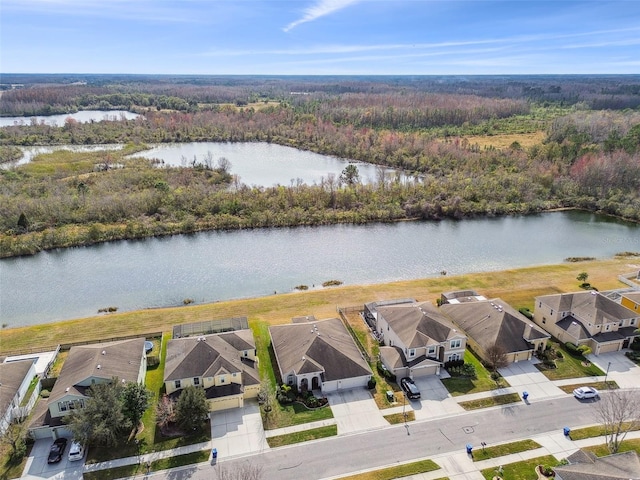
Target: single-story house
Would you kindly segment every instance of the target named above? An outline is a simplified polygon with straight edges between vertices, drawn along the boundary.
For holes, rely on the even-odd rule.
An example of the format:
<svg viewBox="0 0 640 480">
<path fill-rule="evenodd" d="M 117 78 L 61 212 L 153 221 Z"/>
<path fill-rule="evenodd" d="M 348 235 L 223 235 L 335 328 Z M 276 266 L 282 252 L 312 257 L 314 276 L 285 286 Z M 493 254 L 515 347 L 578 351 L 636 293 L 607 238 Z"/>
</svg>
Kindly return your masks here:
<svg viewBox="0 0 640 480">
<path fill-rule="evenodd" d="M 555 477 L 558 480 L 615 480 L 640 479 L 640 459 L 635 451 L 630 451 L 599 457 L 585 450 L 579 450 L 567 458 L 568 465 L 554 467 Z"/>
<path fill-rule="evenodd" d="M 22 412 L 20 408 L 21 404 L 24 400 L 32 380 L 36 376 L 35 359 L 24 360 L 0 363 L 0 435 L 4 434 L 12 422 L 16 419 L 22 418 L 26 412 Z"/>
<path fill-rule="evenodd" d="M 366 387 L 372 376 L 372 370 L 342 321 L 337 318 L 316 321 L 313 317 L 300 317 L 294 319 L 292 324 L 273 326 L 269 327 L 272 345 L 282 382 L 295 387 L 300 391 L 311 390 L 320 390 L 325 393 L 347 389 Z"/>
<path fill-rule="evenodd" d="M 437 308 L 428 302 L 416 302 L 409 304 L 400 304 L 377 307 L 377 336 L 383 340 L 384 345 L 380 349 L 380 359 L 383 365 L 398 378 L 405 377 L 417 377 L 440 374 L 440 368 L 445 362 L 463 359 L 467 339 L 463 332 L 459 331 L 451 321 L 439 312 Z"/>
<path fill-rule="evenodd" d="M 569 293 L 540 296 L 535 298 L 534 320 L 538 325 L 548 331 L 561 342 L 569 342 L 579 345 L 588 345 L 595 355 L 606 352 L 617 351 L 627 347 L 636 335 L 636 330 L 640 322 L 640 311 L 630 309 L 595 291 L 584 291 L 586 292 Z"/>
<path fill-rule="evenodd" d="M 469 345 L 484 361 L 489 362 L 487 350 L 495 346 L 500 348 L 506 353 L 506 362 L 511 363 L 531 359 L 535 351 L 543 351 L 550 336 L 546 331 L 536 325 L 530 320 L 499 298 L 483 300 L 478 300 L 454 304 L 450 303 L 444 304 L 439 308 L 455 325 L 467 335 Z"/>
<path fill-rule="evenodd" d="M 175 338 L 169 341 L 167 345 L 164 379 L 166 393 L 176 398 L 184 388 L 189 385 L 204 388 L 210 411 L 242 407 L 245 399 L 256 398 L 260 389 L 260 380 L 257 368 L 257 359 L 255 341 L 251 329 L 243 329 L 229 332 L 191 337 Z"/>
<path fill-rule="evenodd" d="M 88 390 L 92 385 L 111 382 L 115 378 L 124 383 L 133 382 L 144 384 L 147 366 L 144 337 L 131 339 L 71 347 L 46 404 L 46 409 L 40 406 L 45 402 L 39 402 L 34 418 L 30 426 L 30 432 L 36 438 L 47 438 L 52 436 L 56 438 L 60 434 L 66 434 L 63 418 L 74 410 L 83 407 L 88 395 Z"/>
</svg>

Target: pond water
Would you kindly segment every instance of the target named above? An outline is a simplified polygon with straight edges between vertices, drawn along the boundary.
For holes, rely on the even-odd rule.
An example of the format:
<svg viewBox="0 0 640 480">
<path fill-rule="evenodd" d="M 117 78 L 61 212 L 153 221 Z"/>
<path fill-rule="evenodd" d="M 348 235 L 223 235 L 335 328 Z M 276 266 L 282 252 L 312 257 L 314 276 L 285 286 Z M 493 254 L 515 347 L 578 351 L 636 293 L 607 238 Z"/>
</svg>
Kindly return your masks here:
<svg viewBox="0 0 640 480">
<path fill-rule="evenodd" d="M 348 225 L 210 232 L 134 241 L 125 241 L 39 253 L 33 256 L 0 260 L 0 321 L 12 327 L 97 315 L 98 309 L 113 306 L 119 311 L 181 305 L 186 298 L 201 303 L 290 292 L 299 284 L 318 289 L 324 281 L 339 280 L 348 285 L 377 283 L 438 276 L 443 269 L 452 275 L 470 272 L 491 271 L 535 265 L 561 263 L 567 257 L 585 257 L 608 258 L 621 251 L 640 251 L 640 225 L 583 212 L 564 211 L 530 216 L 363 225 Z"/>
<path fill-rule="evenodd" d="M 81 123 L 93 122 L 97 122 L 105 120 L 118 120 L 125 119 L 129 120 L 137 118 L 139 114 L 134 113 L 122 110 L 114 110 L 110 111 L 104 110 L 84 110 L 75 113 L 44 116 L 18 117 L 0 117 L 0 127 L 5 127 L 9 126 L 38 124 L 42 123 L 53 126 L 64 126 L 66 119 L 71 118 Z"/>
<path fill-rule="evenodd" d="M 143 152 L 136 153 L 131 156 L 136 157 L 161 160 L 165 165 L 178 166 L 189 166 L 192 161 L 201 162 L 209 155 L 213 160 L 213 167 L 222 156 L 231 162 L 230 172 L 239 177 L 240 182 L 250 186 L 292 185 L 299 181 L 310 185 L 319 184 L 331 174 L 337 179 L 349 163 L 356 163 L 362 183 L 373 183 L 379 179 L 381 168 L 376 165 L 346 160 L 336 157 L 300 150 L 295 148 L 266 143 L 249 143 L 192 142 L 177 144 L 161 144 Z M 382 169 L 388 178 L 395 177 L 395 169 Z"/>
</svg>

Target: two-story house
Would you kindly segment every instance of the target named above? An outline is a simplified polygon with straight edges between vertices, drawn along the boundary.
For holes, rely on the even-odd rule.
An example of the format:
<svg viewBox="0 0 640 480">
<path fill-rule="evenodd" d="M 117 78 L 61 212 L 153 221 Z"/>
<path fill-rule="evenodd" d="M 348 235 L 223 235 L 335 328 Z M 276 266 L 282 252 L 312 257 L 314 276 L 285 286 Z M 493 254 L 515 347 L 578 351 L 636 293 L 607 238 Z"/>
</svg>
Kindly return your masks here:
<svg viewBox="0 0 640 480">
<path fill-rule="evenodd" d="M 34 415 L 34 419 L 30 426 L 30 430 L 34 438 L 56 437 L 61 434 L 65 434 L 63 418 L 76 409 L 83 408 L 88 397 L 88 391 L 92 385 L 110 382 L 116 379 L 122 383 L 133 382 L 144 384 L 147 365 L 145 349 L 145 338 L 139 338 L 71 347 L 46 404 L 46 411 L 40 411 L 36 408 L 38 415 Z"/>
<path fill-rule="evenodd" d="M 569 342 L 579 345 L 588 345 L 595 355 L 606 352 L 617 351 L 627 347 L 633 339 L 640 320 L 640 311 L 630 309 L 595 291 L 580 292 L 550 295 L 535 297 L 534 318 L 536 323 L 562 342 Z"/>
<path fill-rule="evenodd" d="M 182 390 L 189 385 L 204 388 L 210 411 L 242 407 L 245 399 L 256 398 L 260 389 L 260 381 L 257 365 L 258 361 L 254 337 L 251 329 L 241 329 L 230 332 L 179 338 L 174 338 L 168 342 L 167 347 L 164 377 L 164 382 L 167 394 L 177 398 Z"/>
<path fill-rule="evenodd" d="M 413 378 L 428 375 L 439 375 L 441 367 L 445 362 L 463 359 L 467 338 L 452 322 L 439 312 L 437 308 L 428 302 L 416 302 L 377 307 L 376 333 L 385 345 L 380 348 L 380 359 L 383 365 L 398 378 L 407 377 Z"/>
<path fill-rule="evenodd" d="M 442 304 L 440 309 L 455 325 L 467 335 L 469 344 L 476 354 L 485 361 L 491 363 L 487 352 L 493 347 L 498 347 L 504 352 L 506 361 L 510 363 L 531 359 L 535 351 L 541 351 L 545 349 L 550 335 L 500 298 L 488 299 L 473 298 L 469 301 Z"/>
</svg>

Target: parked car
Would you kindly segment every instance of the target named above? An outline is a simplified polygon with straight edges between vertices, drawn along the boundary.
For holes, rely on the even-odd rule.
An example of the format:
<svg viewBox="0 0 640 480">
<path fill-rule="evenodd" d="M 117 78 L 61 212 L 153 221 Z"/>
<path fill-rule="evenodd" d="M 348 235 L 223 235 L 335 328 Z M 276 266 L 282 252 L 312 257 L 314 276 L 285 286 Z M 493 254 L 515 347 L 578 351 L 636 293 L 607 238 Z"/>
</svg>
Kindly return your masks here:
<svg viewBox="0 0 640 480">
<path fill-rule="evenodd" d="M 68 456 L 69 461 L 76 461 L 81 460 L 84 456 L 84 446 L 80 442 L 73 440 L 71 444 Z"/>
<path fill-rule="evenodd" d="M 60 462 L 65 451 L 68 440 L 65 438 L 57 438 L 53 443 L 50 448 L 48 459 L 48 464 L 56 463 Z"/>
<path fill-rule="evenodd" d="M 419 399 L 421 395 L 419 390 L 412 379 L 408 377 L 403 377 L 400 382 L 402 388 L 406 394 L 409 399 Z"/>
<path fill-rule="evenodd" d="M 586 386 L 576 388 L 573 392 L 574 397 L 578 399 L 591 399 L 595 398 L 599 396 L 598 390 L 592 387 Z"/>
</svg>

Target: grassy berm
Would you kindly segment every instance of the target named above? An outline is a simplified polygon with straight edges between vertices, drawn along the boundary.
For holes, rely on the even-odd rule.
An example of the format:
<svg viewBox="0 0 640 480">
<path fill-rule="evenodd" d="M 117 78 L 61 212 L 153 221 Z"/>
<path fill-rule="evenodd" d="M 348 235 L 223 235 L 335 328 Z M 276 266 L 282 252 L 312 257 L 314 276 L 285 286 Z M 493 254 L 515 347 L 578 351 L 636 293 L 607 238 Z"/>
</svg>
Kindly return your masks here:
<svg viewBox="0 0 640 480">
<path fill-rule="evenodd" d="M 171 330 L 174 324 L 241 316 L 249 317 L 249 322 L 265 322 L 271 325 L 289 323 L 294 316 L 313 315 L 320 320 L 337 316 L 336 307 L 361 305 L 370 301 L 410 297 L 420 301 L 436 301 L 441 292 L 459 289 L 474 289 L 487 297 L 500 297 L 515 308 L 527 307 L 533 312 L 534 296 L 579 290 L 578 273 L 587 272 L 592 286 L 604 290 L 625 287 L 618 279 L 618 275 L 630 273 L 639 269 L 640 258 L 636 256 L 617 256 L 610 259 L 574 262 L 493 272 L 438 277 L 382 284 L 329 287 L 318 290 L 272 295 L 264 297 L 176 307 L 107 314 L 87 318 L 15 328 L 11 326 L 0 331 L 0 354 L 4 355 L 37 347 L 41 349 L 71 342 L 94 341 L 121 336 Z"/>
</svg>

